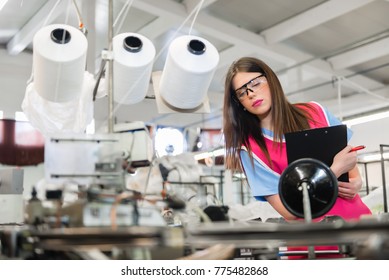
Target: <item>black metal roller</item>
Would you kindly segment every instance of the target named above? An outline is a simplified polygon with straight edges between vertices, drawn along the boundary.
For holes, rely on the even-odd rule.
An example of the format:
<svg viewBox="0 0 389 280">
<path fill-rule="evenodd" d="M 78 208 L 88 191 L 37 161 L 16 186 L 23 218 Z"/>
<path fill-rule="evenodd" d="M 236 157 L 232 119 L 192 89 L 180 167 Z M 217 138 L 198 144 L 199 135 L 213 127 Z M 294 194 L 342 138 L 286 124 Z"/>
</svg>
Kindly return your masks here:
<svg viewBox="0 0 389 280">
<path fill-rule="evenodd" d="M 294 215 L 301 218 L 304 217 L 303 194 L 303 183 L 307 188 L 311 210 L 312 219 L 325 215 L 333 206 L 336 200 L 338 193 L 338 184 L 337 179 L 328 166 L 322 162 L 318 160 L 310 158 L 303 158 L 293 162 L 282 172 L 279 182 L 279 192 L 280 198 L 286 209 Z"/>
</svg>

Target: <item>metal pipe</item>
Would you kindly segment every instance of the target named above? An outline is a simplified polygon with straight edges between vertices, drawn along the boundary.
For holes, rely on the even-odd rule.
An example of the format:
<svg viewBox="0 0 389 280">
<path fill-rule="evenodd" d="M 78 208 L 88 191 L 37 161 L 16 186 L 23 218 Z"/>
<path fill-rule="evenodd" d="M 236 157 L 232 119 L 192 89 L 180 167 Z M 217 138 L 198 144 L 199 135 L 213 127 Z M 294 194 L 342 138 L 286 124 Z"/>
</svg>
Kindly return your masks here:
<svg viewBox="0 0 389 280">
<path fill-rule="evenodd" d="M 383 194 L 384 212 L 386 212 L 387 214 L 388 210 L 387 200 L 386 187 L 385 169 L 385 168 L 383 152 L 383 148 L 385 147 L 389 147 L 389 145 L 385 145 L 381 144 L 380 146 L 381 162 L 382 177 L 383 189 Z"/>
<path fill-rule="evenodd" d="M 303 204 L 304 218 L 306 223 L 308 224 L 312 222 L 312 215 L 310 202 L 310 198 L 308 190 L 309 184 L 306 182 L 302 182 L 301 187 L 302 187 L 303 199 Z M 308 246 L 308 259 L 314 259 L 315 257 L 315 255 L 314 246 Z"/>
<path fill-rule="evenodd" d="M 109 0 L 109 6 L 108 27 L 108 70 L 109 75 L 108 80 L 108 132 L 111 133 L 113 132 L 114 121 L 113 120 L 113 114 L 114 102 L 113 93 L 114 95 L 113 88 L 113 59 L 112 54 L 113 48 L 112 44 L 113 38 L 113 0 Z"/>
<path fill-rule="evenodd" d="M 370 194 L 369 193 L 369 187 L 368 176 L 367 163 L 363 163 L 364 167 L 365 176 L 366 190 L 366 195 Z"/>
<path fill-rule="evenodd" d="M 337 77 L 338 83 L 338 107 L 341 121 L 343 121 L 342 103 L 341 101 L 342 95 L 341 87 L 342 85 L 342 79 L 341 77 Z"/>
</svg>

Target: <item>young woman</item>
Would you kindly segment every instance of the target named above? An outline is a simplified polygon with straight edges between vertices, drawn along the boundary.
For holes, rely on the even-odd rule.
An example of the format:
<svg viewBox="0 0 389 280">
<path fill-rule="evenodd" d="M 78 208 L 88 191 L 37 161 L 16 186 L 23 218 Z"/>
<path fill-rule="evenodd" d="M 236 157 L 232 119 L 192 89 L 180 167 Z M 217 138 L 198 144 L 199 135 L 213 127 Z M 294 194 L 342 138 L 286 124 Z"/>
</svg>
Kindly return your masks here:
<svg viewBox="0 0 389 280">
<path fill-rule="evenodd" d="M 339 120 L 319 104 L 314 102 L 292 104 L 287 100 L 277 76 L 269 66 L 259 59 L 248 57 L 243 57 L 231 65 L 226 76 L 223 114 L 226 155 L 226 167 L 230 169 L 244 171 L 253 195 L 257 200 L 266 201 L 282 216 L 287 220 L 293 220 L 297 218 L 287 210 L 281 201 L 278 192 L 279 177 L 287 166 L 287 160 L 284 134 L 290 132 L 313 128 L 317 128 L 342 124 Z M 357 165 L 357 153 L 349 151 L 353 148 L 348 145 L 336 155 L 330 168 L 337 178 L 342 174 L 348 172 L 349 176 L 349 182 L 339 182 L 338 197 L 335 204 L 325 216 L 339 216 L 346 220 L 357 219 L 362 215 L 371 213 L 368 207 L 363 203 L 358 194 L 363 183 Z M 351 137 L 350 129 L 347 137 Z M 322 216 L 315 220 L 322 220 Z"/>
</svg>

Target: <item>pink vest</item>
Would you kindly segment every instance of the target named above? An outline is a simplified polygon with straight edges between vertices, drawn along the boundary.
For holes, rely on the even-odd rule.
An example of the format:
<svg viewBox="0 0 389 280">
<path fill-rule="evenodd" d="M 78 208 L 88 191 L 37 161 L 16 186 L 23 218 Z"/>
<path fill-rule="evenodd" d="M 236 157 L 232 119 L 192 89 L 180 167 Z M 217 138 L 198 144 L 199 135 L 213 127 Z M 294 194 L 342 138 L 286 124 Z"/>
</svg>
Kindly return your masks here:
<svg viewBox="0 0 389 280">
<path fill-rule="evenodd" d="M 358 220 L 363 214 L 371 214 L 370 210 L 362 201 L 358 194 L 352 199 L 345 199 L 338 196 L 334 206 L 323 216 L 314 220 L 318 221 L 322 220 L 324 216 L 339 216 L 346 220 L 351 220 L 355 219 Z M 288 165 L 287 160 L 285 140 L 281 143 L 282 149 L 273 147 L 273 139 L 265 137 L 265 143 L 269 152 L 273 167 L 269 165 L 265 155 L 253 139 L 249 138 L 250 145 L 254 154 L 260 158 L 268 167 L 280 175 Z M 316 110 L 309 109 L 312 117 L 315 121 L 313 122 L 309 122 L 311 128 L 315 128 L 326 127 L 330 125 L 322 107 L 316 103 L 309 103 L 313 105 Z M 306 106 L 301 108 L 306 109 Z"/>
</svg>

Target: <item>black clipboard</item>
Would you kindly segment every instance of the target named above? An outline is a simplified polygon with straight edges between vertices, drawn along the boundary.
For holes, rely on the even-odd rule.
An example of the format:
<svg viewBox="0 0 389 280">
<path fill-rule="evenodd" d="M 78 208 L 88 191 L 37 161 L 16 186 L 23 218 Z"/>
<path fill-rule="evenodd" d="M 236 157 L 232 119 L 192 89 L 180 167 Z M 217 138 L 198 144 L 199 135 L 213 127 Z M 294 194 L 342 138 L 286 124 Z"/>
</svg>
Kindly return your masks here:
<svg viewBox="0 0 389 280">
<path fill-rule="evenodd" d="M 347 125 L 337 125 L 328 127 L 311 129 L 295 132 L 285 134 L 288 163 L 289 164 L 296 160 L 303 158 L 313 158 L 321 161 L 329 167 L 331 166 L 335 155 L 344 148 L 347 146 Z M 348 182 L 349 180 L 347 172 L 338 178 L 339 181 Z"/>
</svg>

